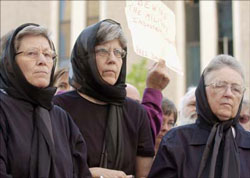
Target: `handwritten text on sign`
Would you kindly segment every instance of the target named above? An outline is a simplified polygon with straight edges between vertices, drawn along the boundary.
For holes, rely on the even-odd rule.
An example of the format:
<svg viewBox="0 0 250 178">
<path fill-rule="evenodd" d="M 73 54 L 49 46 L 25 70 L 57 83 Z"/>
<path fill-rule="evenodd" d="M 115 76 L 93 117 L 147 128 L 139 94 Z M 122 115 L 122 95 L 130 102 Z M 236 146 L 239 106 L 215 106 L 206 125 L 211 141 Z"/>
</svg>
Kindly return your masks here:
<svg viewBox="0 0 250 178">
<path fill-rule="evenodd" d="M 146 57 L 150 59 L 157 60 L 161 58 L 166 60 L 166 64 L 172 69 L 176 71 L 181 72 L 181 70 L 175 46 L 175 16 L 171 10 L 164 4 L 160 1 L 126 1 L 126 8 L 125 10 L 129 28 L 131 32 L 132 36 L 134 49 L 137 54 Z"/>
</svg>

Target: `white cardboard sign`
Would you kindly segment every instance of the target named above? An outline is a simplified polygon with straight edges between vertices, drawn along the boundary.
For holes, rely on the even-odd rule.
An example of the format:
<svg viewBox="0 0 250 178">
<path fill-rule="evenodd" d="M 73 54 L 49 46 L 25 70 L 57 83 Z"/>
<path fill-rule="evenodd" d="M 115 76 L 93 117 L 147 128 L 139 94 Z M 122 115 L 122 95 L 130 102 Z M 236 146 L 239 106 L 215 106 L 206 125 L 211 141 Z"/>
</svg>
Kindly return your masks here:
<svg viewBox="0 0 250 178">
<path fill-rule="evenodd" d="M 126 1 L 126 6 L 125 11 L 129 28 L 131 32 L 134 50 L 138 55 L 154 60 L 163 59 L 166 61 L 166 65 L 173 70 L 179 73 L 183 73 L 181 67 L 175 46 L 175 37 L 176 33 L 175 20 L 175 15 L 165 4 L 160 1 L 140 1 Z"/>
</svg>

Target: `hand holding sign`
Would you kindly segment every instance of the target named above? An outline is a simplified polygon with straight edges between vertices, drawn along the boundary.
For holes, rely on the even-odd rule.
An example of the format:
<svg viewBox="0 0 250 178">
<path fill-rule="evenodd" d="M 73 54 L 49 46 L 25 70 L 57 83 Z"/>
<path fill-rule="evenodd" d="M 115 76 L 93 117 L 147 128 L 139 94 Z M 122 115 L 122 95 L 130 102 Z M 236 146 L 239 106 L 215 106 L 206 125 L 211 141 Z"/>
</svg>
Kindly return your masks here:
<svg viewBox="0 0 250 178">
<path fill-rule="evenodd" d="M 149 69 L 147 78 L 146 83 L 147 88 L 153 88 L 161 91 L 167 86 L 170 81 L 169 74 L 168 76 L 167 69 L 165 64 L 165 60 L 160 59 L 157 63 L 156 61 L 153 66 Z"/>
</svg>

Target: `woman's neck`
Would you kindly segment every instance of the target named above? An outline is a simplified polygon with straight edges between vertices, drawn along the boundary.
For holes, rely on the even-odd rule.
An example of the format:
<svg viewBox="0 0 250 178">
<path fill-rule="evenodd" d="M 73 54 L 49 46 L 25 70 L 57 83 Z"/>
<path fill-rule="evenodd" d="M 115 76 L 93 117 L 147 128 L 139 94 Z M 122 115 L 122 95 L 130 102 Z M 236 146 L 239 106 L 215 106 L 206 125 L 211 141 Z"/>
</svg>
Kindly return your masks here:
<svg viewBox="0 0 250 178">
<path fill-rule="evenodd" d="M 77 91 L 80 96 L 93 103 L 101 105 L 106 105 L 107 103 L 94 98 L 82 93 L 78 91 Z"/>
</svg>

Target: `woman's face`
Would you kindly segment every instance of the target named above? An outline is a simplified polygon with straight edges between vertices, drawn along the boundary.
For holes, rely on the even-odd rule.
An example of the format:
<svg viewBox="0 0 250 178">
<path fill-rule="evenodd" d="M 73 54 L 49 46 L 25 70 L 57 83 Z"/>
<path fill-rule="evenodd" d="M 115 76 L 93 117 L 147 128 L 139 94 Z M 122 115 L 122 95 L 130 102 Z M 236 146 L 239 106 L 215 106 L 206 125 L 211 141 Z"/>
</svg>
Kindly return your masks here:
<svg viewBox="0 0 250 178">
<path fill-rule="evenodd" d="M 61 75 L 55 83 L 54 86 L 58 88 L 57 89 L 56 94 L 62 93 L 70 90 L 69 77 L 69 76 L 68 72 L 65 72 L 62 76 Z"/>
<path fill-rule="evenodd" d="M 173 128 L 175 124 L 174 113 L 172 113 L 169 115 L 163 114 L 163 123 L 162 123 L 160 131 L 156 138 L 156 142 L 155 147 L 156 145 L 156 152 L 158 148 L 163 136 L 171 129 Z"/>
<path fill-rule="evenodd" d="M 224 67 L 220 69 L 213 71 L 206 76 L 206 92 L 209 105 L 213 113 L 222 121 L 228 120 L 235 117 L 238 111 L 239 106 L 243 95 L 243 93 L 239 93 L 237 89 L 241 88 L 242 90 L 243 84 L 243 80 L 240 74 L 236 71 L 228 67 Z"/>
<path fill-rule="evenodd" d="M 96 62 L 99 73 L 103 80 L 107 82 L 108 84 L 113 85 L 115 84 L 118 79 L 123 61 L 121 56 L 120 55 L 124 52 L 122 48 L 118 39 L 117 39 L 110 41 L 100 45 L 97 45 L 95 48 L 96 58 Z"/>
<path fill-rule="evenodd" d="M 16 61 L 19 67 L 23 73 L 27 81 L 34 86 L 41 88 L 45 88 L 49 85 L 50 81 L 51 72 L 53 67 L 53 60 L 51 56 L 53 52 L 50 47 L 48 40 L 45 37 L 41 36 L 33 36 L 29 35 L 31 36 L 26 36 L 22 38 L 20 42 L 20 46 L 17 52 L 17 53 L 21 53 L 16 55 Z"/>
</svg>

